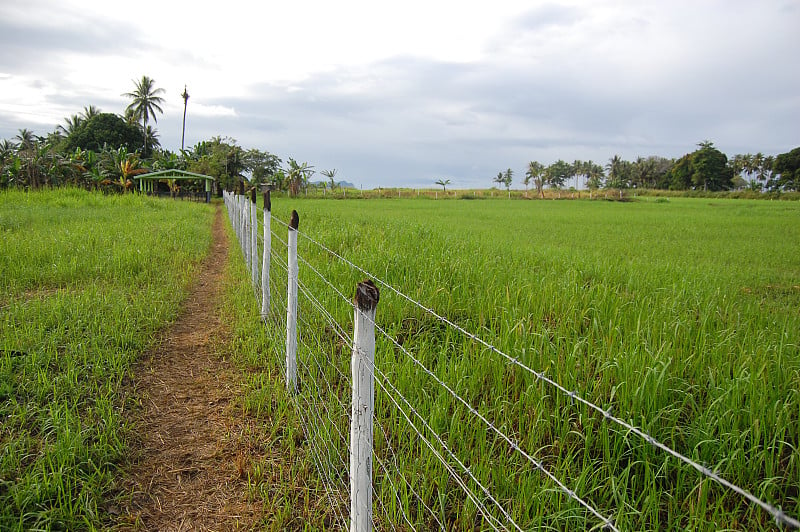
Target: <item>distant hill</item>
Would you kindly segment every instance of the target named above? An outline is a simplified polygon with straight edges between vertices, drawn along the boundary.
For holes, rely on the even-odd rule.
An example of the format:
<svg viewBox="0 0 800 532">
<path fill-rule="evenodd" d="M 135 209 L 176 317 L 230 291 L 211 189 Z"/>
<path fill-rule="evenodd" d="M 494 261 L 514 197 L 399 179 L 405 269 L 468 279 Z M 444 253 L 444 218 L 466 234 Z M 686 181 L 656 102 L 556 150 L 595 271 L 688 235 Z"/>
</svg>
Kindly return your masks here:
<svg viewBox="0 0 800 532">
<path fill-rule="evenodd" d="M 356 186 L 352 183 L 346 181 L 342 181 L 340 182 L 336 182 L 336 186 L 340 188 L 356 188 Z M 310 185 L 315 186 L 322 186 L 323 184 L 327 185 L 329 181 L 317 181 L 313 182 L 310 182 Z"/>
</svg>

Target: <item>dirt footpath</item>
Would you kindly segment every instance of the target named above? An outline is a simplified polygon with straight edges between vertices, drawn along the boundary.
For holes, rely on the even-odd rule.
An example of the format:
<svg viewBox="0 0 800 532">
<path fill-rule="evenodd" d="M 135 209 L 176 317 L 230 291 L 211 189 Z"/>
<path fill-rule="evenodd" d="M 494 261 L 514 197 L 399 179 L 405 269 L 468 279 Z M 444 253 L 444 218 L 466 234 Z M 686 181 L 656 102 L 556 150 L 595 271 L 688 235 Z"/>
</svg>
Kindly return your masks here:
<svg viewBox="0 0 800 532">
<path fill-rule="evenodd" d="M 134 464 L 121 488 L 130 496 L 120 509 L 117 530 L 202 531 L 252 530 L 261 516 L 261 503 L 248 502 L 246 468 L 254 442 L 250 441 L 252 431 L 234 404 L 239 390 L 235 369 L 218 353 L 227 336 L 218 313 L 229 245 L 221 209 L 218 205 L 214 223 L 212 248 L 175 324 L 166 332 L 161 343 L 144 357 L 134 369 L 131 394 L 141 400 L 141 406 L 131 415 L 137 438 L 133 445 Z"/>
</svg>

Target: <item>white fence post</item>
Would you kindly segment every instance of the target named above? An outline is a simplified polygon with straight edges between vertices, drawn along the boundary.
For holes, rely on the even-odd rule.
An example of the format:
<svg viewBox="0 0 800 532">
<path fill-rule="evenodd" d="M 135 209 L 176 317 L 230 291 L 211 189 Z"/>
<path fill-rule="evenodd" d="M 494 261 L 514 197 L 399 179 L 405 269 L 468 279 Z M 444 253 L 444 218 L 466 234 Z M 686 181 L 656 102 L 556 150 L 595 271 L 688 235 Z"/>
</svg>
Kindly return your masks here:
<svg viewBox="0 0 800 532">
<path fill-rule="evenodd" d="M 354 326 L 354 340 L 351 358 L 352 391 L 350 435 L 350 491 L 351 497 L 350 532 L 372 532 L 372 469 L 374 390 L 375 318 L 377 305 L 379 298 L 379 290 L 372 281 L 368 280 L 358 284 L 355 297 Z"/>
<path fill-rule="evenodd" d="M 293 209 L 288 232 L 288 251 L 287 324 L 286 359 L 286 371 L 287 387 L 290 392 L 297 392 L 296 378 L 297 368 L 296 356 L 297 346 L 297 300 L 298 278 L 297 241 L 297 231 L 299 224 L 299 216 Z"/>
<path fill-rule="evenodd" d="M 244 216 L 246 198 L 244 197 L 243 186 L 240 184 L 240 192 L 237 196 L 238 203 L 239 229 L 239 239 L 241 248 L 246 264 L 249 270 L 248 241 L 245 237 L 247 224 L 245 214 Z"/>
<path fill-rule="evenodd" d="M 250 216 L 249 201 L 244 190 L 242 190 L 241 205 L 242 227 L 243 225 L 242 235 L 243 251 L 247 268 L 249 271 L 251 268 L 251 262 L 250 245 L 251 241 L 250 236 Z"/>
<path fill-rule="evenodd" d="M 262 267 L 261 277 L 262 289 L 262 299 L 261 312 L 262 318 L 266 318 L 269 312 L 270 298 L 270 271 L 271 237 L 271 208 L 270 193 L 268 190 L 263 193 L 263 216 L 264 230 L 263 235 L 264 245 Z"/>
<path fill-rule="evenodd" d="M 259 276 L 258 245 L 258 217 L 256 197 L 256 192 L 254 187 L 251 191 L 248 213 L 251 220 L 251 231 L 248 236 L 251 240 L 250 250 L 251 252 L 251 270 L 252 282 L 254 289 L 257 285 Z"/>
</svg>

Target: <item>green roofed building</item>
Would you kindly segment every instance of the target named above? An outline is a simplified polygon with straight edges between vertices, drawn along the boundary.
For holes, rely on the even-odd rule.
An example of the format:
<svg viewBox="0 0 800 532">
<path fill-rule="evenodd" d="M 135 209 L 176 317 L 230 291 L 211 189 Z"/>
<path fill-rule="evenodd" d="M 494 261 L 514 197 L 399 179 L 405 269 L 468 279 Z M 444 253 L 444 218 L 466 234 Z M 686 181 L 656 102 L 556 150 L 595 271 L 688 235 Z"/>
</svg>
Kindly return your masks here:
<svg viewBox="0 0 800 532">
<path fill-rule="evenodd" d="M 182 180 L 204 181 L 205 191 L 205 199 L 206 203 L 210 202 L 211 190 L 212 184 L 216 179 L 211 176 L 181 170 L 171 169 L 137 175 L 133 178 L 138 181 L 140 191 L 146 193 L 154 193 L 157 189 L 157 183 L 164 181 L 168 183 L 171 189 L 177 181 Z"/>
</svg>

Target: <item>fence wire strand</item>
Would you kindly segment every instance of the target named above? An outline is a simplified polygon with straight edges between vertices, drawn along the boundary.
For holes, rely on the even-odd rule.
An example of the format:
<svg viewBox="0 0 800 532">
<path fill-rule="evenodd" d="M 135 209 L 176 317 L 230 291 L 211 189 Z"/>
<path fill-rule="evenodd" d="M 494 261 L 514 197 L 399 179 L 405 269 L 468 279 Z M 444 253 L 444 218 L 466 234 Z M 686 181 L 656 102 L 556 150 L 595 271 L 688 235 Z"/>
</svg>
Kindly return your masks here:
<svg viewBox="0 0 800 532">
<path fill-rule="evenodd" d="M 704 465 L 671 448 L 636 426 L 613 414 L 610 408 L 603 408 L 573 390 L 569 390 L 552 378 L 528 366 L 517 356 L 512 356 L 473 333 L 467 330 L 384 281 L 308 235 L 298 230 L 298 235 L 338 260 L 371 279 L 442 323 L 475 342 L 554 389 L 575 403 L 580 404 L 602 415 L 604 419 L 635 435 L 666 454 L 690 466 L 704 476 L 737 494 L 770 514 L 778 525 L 785 525 L 800 529 L 800 522 L 784 513 L 781 509 L 760 499 L 747 490 L 734 484 Z M 374 324 L 378 331 L 458 401 L 508 444 L 513 450 L 520 453 L 557 485 L 560 490 L 602 521 L 604 527 L 617 530 L 612 520 L 603 516 L 544 468 L 542 464 L 527 453 L 512 439 L 506 435 L 431 371 L 378 324 Z M 388 388 L 394 388 L 380 369 L 374 366 L 375 375 L 382 377 L 376 380 L 386 396 L 430 449 L 453 475 L 452 467 L 433 447 L 432 443 L 425 438 L 390 393 Z M 336 335 L 349 345 L 346 331 L 307 287 L 303 286 L 300 291 L 322 317 Z M 229 215 L 241 244 L 243 256 L 247 264 L 246 245 L 239 233 L 237 225 L 245 232 L 249 217 L 245 216 L 239 218 L 231 212 L 231 206 L 236 207 L 236 203 L 228 203 Z M 308 261 L 298 254 L 298 262 L 307 267 L 338 295 L 352 307 L 352 302 Z M 435 519 L 440 528 L 445 528 L 404 477 L 404 481 Z M 423 418 L 396 388 L 394 390 L 411 411 L 425 423 Z M 271 238 L 288 247 L 287 242 L 272 229 Z M 490 519 L 497 519 L 487 511 L 484 515 L 489 525 L 499 530 Z M 288 270 L 286 262 L 276 262 L 283 270 Z M 285 227 L 289 225 L 277 218 L 270 218 Z M 402 518 L 413 528 L 405 513 Z M 399 494 L 395 488 L 394 493 L 399 503 Z M 272 294 L 279 294 L 282 290 L 274 290 Z M 273 259 L 280 254 L 272 253 Z M 478 501 L 472 502 L 479 508 Z M 263 249 L 263 236 L 260 241 Z M 386 441 L 389 437 L 384 433 Z"/>
</svg>

